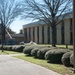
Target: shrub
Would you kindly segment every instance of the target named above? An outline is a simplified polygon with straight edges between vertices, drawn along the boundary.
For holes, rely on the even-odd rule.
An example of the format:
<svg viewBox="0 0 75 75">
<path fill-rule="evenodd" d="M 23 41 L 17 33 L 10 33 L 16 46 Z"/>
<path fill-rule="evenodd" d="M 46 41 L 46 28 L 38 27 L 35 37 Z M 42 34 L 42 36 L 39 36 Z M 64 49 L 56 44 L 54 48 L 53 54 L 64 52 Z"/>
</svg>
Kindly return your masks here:
<svg viewBox="0 0 75 75">
<path fill-rule="evenodd" d="M 10 50 L 11 51 L 12 50 L 12 46 L 3 46 L 3 50 Z M 2 46 L 0 46 L 1 51 L 2 50 Z"/>
<path fill-rule="evenodd" d="M 44 57 L 46 52 L 52 48 L 42 48 L 40 49 L 39 49 L 37 53 L 37 57 L 40 59 L 44 59 L 46 57 Z"/>
<path fill-rule="evenodd" d="M 23 49 L 24 54 L 26 54 L 31 56 L 31 50 L 33 50 L 33 49 L 38 47 L 35 45 L 31 45 L 33 46 L 28 46 Z"/>
<path fill-rule="evenodd" d="M 23 52 L 24 46 L 3 46 L 3 51 L 4 50 L 12 51 Z M 2 47 L 0 47 L 1 48 L 2 50 Z"/>
<path fill-rule="evenodd" d="M 37 48 L 35 48 L 31 51 L 31 55 L 36 58 L 37 58 L 37 53 L 39 49 L 44 48 L 50 48 L 50 46 L 37 46 Z"/>
<path fill-rule="evenodd" d="M 12 46 L 7 46 L 7 50 L 10 51 L 12 51 Z"/>
<path fill-rule="evenodd" d="M 24 46 L 17 46 L 16 48 L 15 46 L 15 51 L 18 52 L 23 52 Z"/>
<path fill-rule="evenodd" d="M 45 58 L 45 59 L 49 61 L 49 62 L 56 63 L 61 63 L 61 59 L 63 54 L 70 51 L 71 50 L 59 49 L 60 50 L 56 49 L 55 50 L 51 50 L 47 52 L 46 51 Z"/>
<path fill-rule="evenodd" d="M 70 57 L 73 52 L 69 52 L 65 53 L 62 57 L 62 59 L 61 59 L 63 64 L 66 66 L 71 66 L 70 61 Z"/>
<path fill-rule="evenodd" d="M 3 50 L 11 50 L 12 48 L 12 46 L 3 46 Z M 2 45 L 0 48 L 1 49 L 2 49 Z"/>
<path fill-rule="evenodd" d="M 3 50 L 7 50 L 7 46 L 3 46 Z"/>
<path fill-rule="evenodd" d="M 0 46 L 0 50 L 2 50 L 2 46 Z"/>
<path fill-rule="evenodd" d="M 37 53 L 39 49 L 40 48 L 35 48 L 31 51 L 31 55 L 36 58 L 37 58 Z"/>
<path fill-rule="evenodd" d="M 0 45 L 0 51 L 1 49 L 2 45 L 1 47 Z"/>
<path fill-rule="evenodd" d="M 12 51 L 15 51 L 16 50 L 16 46 L 12 46 Z"/>
<path fill-rule="evenodd" d="M 74 63 L 74 59 L 73 52 L 70 57 L 70 63 L 73 67 Z"/>
</svg>

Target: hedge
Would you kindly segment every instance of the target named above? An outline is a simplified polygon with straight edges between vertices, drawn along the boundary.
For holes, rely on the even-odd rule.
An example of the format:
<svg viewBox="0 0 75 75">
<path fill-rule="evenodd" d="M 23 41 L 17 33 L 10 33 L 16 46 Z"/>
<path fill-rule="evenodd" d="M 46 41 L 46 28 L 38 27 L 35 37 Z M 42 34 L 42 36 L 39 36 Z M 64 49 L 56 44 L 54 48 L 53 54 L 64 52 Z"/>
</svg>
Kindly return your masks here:
<svg viewBox="0 0 75 75">
<path fill-rule="evenodd" d="M 37 53 L 39 49 L 40 48 L 35 48 L 31 51 L 31 55 L 36 58 L 37 58 Z"/>
<path fill-rule="evenodd" d="M 16 48 L 15 46 L 15 51 L 18 52 L 23 52 L 23 49 L 26 47 L 22 46 L 17 46 Z"/>
<path fill-rule="evenodd" d="M 62 49 L 54 49 L 56 50 L 51 50 L 47 52 L 46 51 L 45 58 L 47 60 L 49 61 L 47 62 L 56 63 L 62 63 L 61 60 L 62 57 L 64 53 L 69 52 L 70 52 L 70 50 Z"/>
<path fill-rule="evenodd" d="M 23 48 L 24 50 L 25 46 L 3 46 L 3 50 L 11 51 L 22 52 L 23 52 Z M 0 49 L 2 49 L 2 46 L 0 46 Z"/>
<path fill-rule="evenodd" d="M 37 53 L 37 57 L 40 59 L 45 59 L 45 57 L 44 57 L 46 52 L 50 50 L 52 48 L 42 48 L 40 49 L 39 49 Z"/>
<path fill-rule="evenodd" d="M 70 63 L 73 67 L 74 65 L 74 59 L 73 52 L 70 57 Z"/>
<path fill-rule="evenodd" d="M 33 49 L 38 47 L 34 45 L 33 45 L 32 46 L 28 46 L 23 49 L 24 54 L 30 55 L 31 57 L 31 50 L 33 50 Z"/>
<path fill-rule="evenodd" d="M 8 51 L 12 51 L 12 46 L 8 46 L 7 49 Z"/>
<path fill-rule="evenodd" d="M 70 61 L 70 57 L 73 52 L 68 52 L 63 55 L 61 60 L 64 65 L 69 67 L 70 65 L 71 67 Z"/>
<path fill-rule="evenodd" d="M 11 50 L 12 48 L 12 46 L 3 46 L 3 50 Z M 0 47 L 1 49 L 2 51 L 2 46 Z"/>
<path fill-rule="evenodd" d="M 12 51 L 15 51 L 16 50 L 16 46 L 12 46 Z"/>
<path fill-rule="evenodd" d="M 2 46 L 0 46 L 0 50 L 2 50 Z"/>
</svg>

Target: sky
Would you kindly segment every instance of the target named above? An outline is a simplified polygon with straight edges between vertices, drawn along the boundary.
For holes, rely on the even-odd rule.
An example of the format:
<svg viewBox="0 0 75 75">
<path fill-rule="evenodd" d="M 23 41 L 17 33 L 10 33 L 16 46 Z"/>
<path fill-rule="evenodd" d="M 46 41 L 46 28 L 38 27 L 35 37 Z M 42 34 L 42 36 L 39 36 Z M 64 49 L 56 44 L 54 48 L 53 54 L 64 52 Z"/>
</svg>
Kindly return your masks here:
<svg viewBox="0 0 75 75">
<path fill-rule="evenodd" d="M 20 29 L 23 29 L 23 25 L 34 22 L 30 20 L 23 20 L 22 18 L 22 20 L 18 18 L 18 19 L 15 20 L 15 21 L 10 24 L 10 28 L 17 33 L 21 32 L 20 31 Z M 42 0 L 37 0 L 37 2 L 40 2 Z M 19 0 L 17 0 L 17 1 L 18 1 Z"/>
<path fill-rule="evenodd" d="M 23 20 L 20 19 L 16 19 L 15 21 L 10 24 L 10 29 L 11 29 L 17 33 L 19 33 L 21 28 L 22 29 L 23 29 L 23 25 L 33 22 L 28 20 L 29 21 L 25 20 L 21 19 Z"/>
</svg>

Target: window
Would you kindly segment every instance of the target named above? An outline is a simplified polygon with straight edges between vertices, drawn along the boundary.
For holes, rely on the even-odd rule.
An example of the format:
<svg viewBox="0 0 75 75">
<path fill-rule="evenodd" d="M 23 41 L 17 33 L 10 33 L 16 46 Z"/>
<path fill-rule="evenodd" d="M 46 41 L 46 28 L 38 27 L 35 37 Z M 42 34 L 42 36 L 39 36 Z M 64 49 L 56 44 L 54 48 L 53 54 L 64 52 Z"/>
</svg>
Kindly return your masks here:
<svg viewBox="0 0 75 75">
<path fill-rule="evenodd" d="M 37 28 L 37 43 L 39 43 L 39 25 Z"/>
<path fill-rule="evenodd" d="M 42 26 L 42 43 L 44 43 L 44 26 Z"/>
<path fill-rule="evenodd" d="M 35 43 L 35 27 L 33 27 L 33 40 Z"/>
<path fill-rule="evenodd" d="M 29 43 L 31 40 L 31 29 L 29 27 Z"/>
<path fill-rule="evenodd" d="M 71 33 L 73 29 L 72 26 L 73 26 L 72 23 L 72 19 L 70 19 L 70 31 Z"/>
<path fill-rule="evenodd" d="M 72 19 L 70 19 L 70 44 L 73 44 L 73 28 Z"/>
<path fill-rule="evenodd" d="M 61 43 L 64 44 L 64 21 L 62 21 L 61 30 L 61 36 L 62 38 Z"/>
<path fill-rule="evenodd" d="M 50 27 L 49 25 L 47 30 L 49 31 L 47 31 L 48 35 L 48 44 L 50 44 Z"/>
</svg>

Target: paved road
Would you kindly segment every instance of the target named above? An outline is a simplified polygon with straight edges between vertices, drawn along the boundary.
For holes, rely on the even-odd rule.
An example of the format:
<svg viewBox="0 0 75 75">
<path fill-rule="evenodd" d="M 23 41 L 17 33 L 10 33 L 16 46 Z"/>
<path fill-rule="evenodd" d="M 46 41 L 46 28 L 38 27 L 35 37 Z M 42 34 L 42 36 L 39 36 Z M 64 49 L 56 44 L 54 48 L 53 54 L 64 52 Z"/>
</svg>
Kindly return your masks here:
<svg viewBox="0 0 75 75">
<path fill-rule="evenodd" d="M 12 57 L 9 55 L 0 55 L 0 75 L 61 75 L 57 73 L 42 67 L 31 63 L 23 60 Z M 41 63 L 42 63 L 42 62 L 41 61 Z"/>
</svg>

